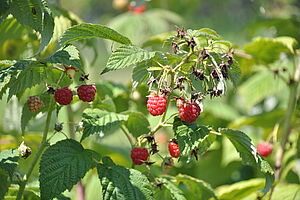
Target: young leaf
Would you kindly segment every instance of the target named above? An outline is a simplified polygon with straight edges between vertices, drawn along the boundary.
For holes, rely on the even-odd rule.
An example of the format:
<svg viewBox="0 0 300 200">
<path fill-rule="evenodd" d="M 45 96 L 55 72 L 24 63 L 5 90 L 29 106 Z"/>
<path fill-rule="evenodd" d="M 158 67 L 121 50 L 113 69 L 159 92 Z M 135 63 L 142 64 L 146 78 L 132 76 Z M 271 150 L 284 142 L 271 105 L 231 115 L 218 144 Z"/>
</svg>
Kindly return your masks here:
<svg viewBox="0 0 300 200">
<path fill-rule="evenodd" d="M 130 113 L 126 122 L 126 126 L 130 133 L 131 133 L 136 137 L 137 137 L 143 134 L 147 134 L 150 130 L 150 125 L 148 120 L 144 115 L 144 114 L 137 112 L 134 112 Z"/>
<path fill-rule="evenodd" d="M 221 128 L 220 133 L 228 138 L 235 147 L 238 152 L 244 163 L 258 168 L 264 174 L 266 178 L 266 182 L 265 186 L 262 191 L 265 194 L 269 191 L 274 181 L 274 177 L 273 175 L 274 173 L 268 162 L 266 161 L 257 153 L 256 148 L 251 140 L 246 134 L 242 132 L 237 130 L 226 129 L 222 129 Z"/>
<path fill-rule="evenodd" d="M 19 156 L 19 152 L 18 151 L 13 149 L 9 149 L 9 150 L 0 151 L 0 169 L 2 169 L 6 171 L 9 175 L 9 176 L 13 177 L 12 176 L 14 172 L 14 171 L 18 165 Z"/>
<path fill-rule="evenodd" d="M 158 181 L 162 183 L 163 183 L 163 187 L 167 189 L 170 193 L 171 194 L 171 198 L 174 200 L 187 200 L 183 193 L 183 191 L 178 188 L 180 187 L 178 187 L 173 183 L 171 181 L 164 177 L 160 177 L 159 179 L 158 177 Z"/>
<path fill-rule="evenodd" d="M 98 164 L 97 169 L 101 185 L 102 185 L 102 195 L 104 200 L 116 200 L 120 199 L 141 200 L 153 200 L 153 190 L 152 186 L 145 175 L 138 171 L 134 169 L 128 169 L 124 167 L 114 164 L 112 160 L 107 157 L 102 158 L 103 164 Z"/>
<path fill-rule="evenodd" d="M 178 174 L 176 177 L 176 180 L 177 184 L 183 183 L 189 190 L 190 192 L 191 193 L 195 195 L 194 197 L 196 198 L 203 199 L 208 199 L 211 197 L 215 198 L 213 199 L 218 199 L 212 187 L 207 183 L 203 181 L 187 175 L 182 174 Z"/>
<path fill-rule="evenodd" d="M 121 123 L 127 120 L 128 116 L 128 115 L 119 114 L 112 112 L 104 111 L 97 109 L 86 109 L 83 114 L 83 120 L 82 118 L 83 124 L 83 129 L 84 127 L 83 134 L 81 140 L 81 141 L 90 135 L 97 133 L 100 133 L 120 124 Z"/>
<path fill-rule="evenodd" d="M 272 195 L 272 200 L 296 200 L 300 199 L 300 188 L 299 184 L 292 184 L 280 183 L 275 187 L 274 192 Z"/>
<path fill-rule="evenodd" d="M 83 178 L 87 171 L 95 167 L 99 159 L 99 155 L 95 152 L 91 150 L 84 149 L 80 143 L 74 140 L 70 139 L 66 139 L 58 142 L 47 149 L 42 156 L 40 164 L 40 174 L 39 178 L 41 193 L 41 199 L 47 200 L 56 197 L 67 189 L 71 190 L 73 186 L 81 179 Z"/>
<path fill-rule="evenodd" d="M 47 62 L 54 63 L 58 63 L 63 64 L 68 66 L 72 66 L 83 71 L 83 69 L 81 63 L 80 57 L 78 49 L 74 46 L 73 45 L 69 45 L 62 48 L 56 52 L 51 56 L 45 59 L 43 59 Z"/>
<path fill-rule="evenodd" d="M 141 62 L 148 60 L 155 56 L 155 52 L 150 52 L 135 46 L 127 45 L 129 46 L 122 46 L 116 49 L 111 55 L 108 60 L 107 66 L 106 67 L 101 74 L 111 71 L 125 68 L 138 63 Z"/>
<path fill-rule="evenodd" d="M 201 29 L 200 29 L 196 31 L 194 31 L 193 35 L 196 37 L 203 37 L 207 39 L 218 39 L 220 37 L 216 31 L 212 29 L 207 28 L 203 28 Z"/>
<path fill-rule="evenodd" d="M 93 38 L 97 37 L 107 39 L 123 44 L 131 44 L 131 42 L 128 38 L 124 36 L 112 29 L 102 25 L 96 24 L 80 24 L 78 25 L 72 26 L 71 28 L 67 29 L 63 35 L 60 39 L 59 44 L 61 47 L 72 42 L 80 40 Z"/>
<path fill-rule="evenodd" d="M 176 117 L 174 120 L 173 127 L 174 133 L 177 140 L 180 148 L 181 156 L 191 156 L 192 150 L 197 150 L 198 154 L 202 154 L 206 152 L 210 146 L 214 141 L 216 137 L 214 134 L 210 134 L 210 130 L 207 127 L 203 126 L 198 126 L 194 123 L 192 124 L 185 122 L 183 122 L 180 118 Z"/>
</svg>

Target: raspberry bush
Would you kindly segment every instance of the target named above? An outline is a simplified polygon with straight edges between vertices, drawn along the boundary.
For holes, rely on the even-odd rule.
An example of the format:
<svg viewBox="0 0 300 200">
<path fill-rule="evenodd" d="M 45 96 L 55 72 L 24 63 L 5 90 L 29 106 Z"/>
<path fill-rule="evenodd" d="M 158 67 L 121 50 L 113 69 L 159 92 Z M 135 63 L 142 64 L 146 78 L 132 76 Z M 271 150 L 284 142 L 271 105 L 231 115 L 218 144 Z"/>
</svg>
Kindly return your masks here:
<svg viewBox="0 0 300 200">
<path fill-rule="evenodd" d="M 17 39 L 20 55 L 0 55 L 0 97 L 7 100 L 9 112 L 18 112 L 20 122 L 4 123 L 8 127 L 17 124 L 20 130 L 8 132 L 17 139 L 12 144 L 0 138 L 0 199 L 67 199 L 72 198 L 85 199 L 85 192 L 91 188 L 98 193 L 100 199 L 126 199 L 131 200 L 172 199 L 176 200 L 195 199 L 231 199 L 282 199 L 281 192 L 285 190 L 296 198 L 300 190 L 296 177 L 300 177 L 297 163 L 300 157 L 299 144 L 298 101 L 300 70 L 299 53 L 293 37 L 257 38 L 242 48 L 222 38 L 215 30 L 208 28 L 190 29 L 179 26 L 170 32 L 151 37 L 141 42 L 136 38 L 131 38 L 111 27 L 98 24 L 84 23 L 72 13 L 41 0 L 20 1 L 16 0 L 1 2 L 0 15 L 0 43 L 5 40 L 3 47 L 11 45 L 13 41 L 6 32 L 16 33 L 23 36 Z M 141 29 L 154 20 L 161 29 L 165 24 L 176 21 L 176 15 L 164 10 L 152 10 L 142 1 L 128 3 L 114 1 L 112 5 L 127 12 L 115 20 L 115 25 L 123 21 L 142 20 Z M 103 68 L 97 67 L 98 52 L 96 39 L 105 39 L 109 55 Z M 116 83 L 112 71 L 132 68 L 130 85 Z M 280 80 L 280 94 L 271 83 Z M 160 22 L 156 20 L 158 16 L 167 18 Z M 17 108 L 13 105 L 22 105 L 22 109 Z M 91 59 L 92 50 L 95 56 Z"/>
</svg>

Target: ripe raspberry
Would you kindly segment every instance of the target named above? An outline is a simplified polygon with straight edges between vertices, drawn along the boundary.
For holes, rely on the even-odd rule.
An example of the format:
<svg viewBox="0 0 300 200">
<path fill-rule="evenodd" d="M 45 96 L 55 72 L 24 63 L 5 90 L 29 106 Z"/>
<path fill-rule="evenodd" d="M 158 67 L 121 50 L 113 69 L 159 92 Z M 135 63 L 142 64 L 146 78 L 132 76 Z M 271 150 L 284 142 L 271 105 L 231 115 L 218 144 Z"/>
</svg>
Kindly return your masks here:
<svg viewBox="0 0 300 200">
<path fill-rule="evenodd" d="M 164 96 L 158 96 L 155 92 L 151 92 L 149 98 L 148 96 L 147 106 L 148 110 L 150 113 L 150 114 L 154 116 L 161 115 L 166 111 L 167 100 L 166 99 Z"/>
<path fill-rule="evenodd" d="M 82 86 L 78 87 L 77 92 L 79 99 L 80 99 L 85 102 L 90 102 L 94 100 L 95 95 L 96 91 L 96 87 L 92 85 L 80 85 Z"/>
<path fill-rule="evenodd" d="M 192 122 L 196 121 L 201 111 L 200 107 L 195 102 L 191 103 L 187 102 L 184 102 L 183 105 L 178 107 L 178 111 L 181 119 L 186 122 L 192 123 Z"/>
<path fill-rule="evenodd" d="M 147 160 L 149 156 L 148 150 L 145 148 L 140 147 L 136 147 L 131 150 L 131 158 L 134 163 L 134 164 L 139 165 L 140 165 L 144 164 Z"/>
<path fill-rule="evenodd" d="M 177 158 L 181 155 L 180 154 L 179 146 L 176 141 L 173 140 L 169 142 L 168 146 L 169 152 L 172 157 Z"/>
<path fill-rule="evenodd" d="M 73 99 L 73 94 L 71 90 L 66 87 L 64 88 L 60 88 L 55 91 L 55 95 L 54 96 L 56 102 L 62 105 L 66 105 L 70 104 Z"/>
<path fill-rule="evenodd" d="M 271 154 L 273 149 L 272 145 L 266 142 L 261 141 L 257 146 L 257 150 L 258 154 L 264 157 L 266 157 L 270 154 Z"/>
<path fill-rule="evenodd" d="M 44 105 L 40 98 L 37 96 L 30 96 L 27 101 L 27 105 L 30 112 L 37 112 L 41 110 L 41 109 Z"/>
</svg>

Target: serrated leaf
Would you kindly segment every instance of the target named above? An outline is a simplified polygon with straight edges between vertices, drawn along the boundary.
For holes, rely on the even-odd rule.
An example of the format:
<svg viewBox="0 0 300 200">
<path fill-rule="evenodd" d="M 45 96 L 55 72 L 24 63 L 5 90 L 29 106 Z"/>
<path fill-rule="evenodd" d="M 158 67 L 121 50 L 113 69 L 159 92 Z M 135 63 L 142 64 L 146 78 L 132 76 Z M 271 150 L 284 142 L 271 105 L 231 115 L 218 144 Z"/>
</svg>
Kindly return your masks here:
<svg viewBox="0 0 300 200">
<path fill-rule="evenodd" d="M 95 167 L 99 159 L 99 155 L 95 152 L 91 150 L 84 149 L 80 143 L 74 140 L 70 139 L 66 139 L 58 142 L 47 149 L 42 156 L 40 163 L 40 174 L 39 178 L 41 193 L 41 199 L 51 199 L 58 196 L 67 189 L 71 190 L 76 183 L 83 178 L 87 171 Z"/>
<path fill-rule="evenodd" d="M 198 154 L 202 154 L 206 152 L 210 146 L 214 141 L 216 137 L 215 135 L 210 133 L 210 131 L 207 127 L 203 126 L 198 126 L 194 123 L 190 124 L 191 123 L 183 122 L 180 118 L 176 117 L 175 118 L 173 123 L 173 127 L 174 135 L 177 141 L 180 148 L 181 156 L 189 156 L 190 158 L 192 150 L 197 150 Z"/>
<path fill-rule="evenodd" d="M 160 182 L 163 183 L 163 187 L 167 189 L 170 193 L 171 194 L 171 198 L 174 200 L 187 200 L 183 193 L 183 191 L 178 188 L 180 187 L 178 187 L 173 183 L 171 181 L 164 177 L 161 177 L 157 179 L 159 183 Z"/>
<path fill-rule="evenodd" d="M 190 193 L 194 194 L 196 198 L 201 199 L 208 199 L 211 197 L 215 198 L 213 199 L 218 199 L 213 189 L 209 184 L 202 180 L 200 180 L 190 176 L 182 174 L 178 174 L 176 177 L 176 181 L 179 185 L 179 183 L 183 183 L 187 188 L 189 188 Z"/>
<path fill-rule="evenodd" d="M 74 46 L 73 45 L 69 45 L 62 48 L 56 52 L 51 56 L 45 59 L 43 59 L 47 62 L 54 63 L 58 63 L 66 65 L 75 67 L 80 70 L 83 71 L 82 64 L 81 66 L 81 61 L 78 49 Z"/>
<path fill-rule="evenodd" d="M 63 35 L 60 39 L 59 44 L 61 46 L 63 46 L 72 42 L 85 39 L 96 38 L 96 37 L 101 38 L 107 39 L 123 44 L 131 44 L 131 41 L 126 37 L 122 35 L 116 31 L 103 25 L 95 24 L 89 24 L 85 23 L 87 24 L 81 24 L 70 27 L 72 28 L 67 29 Z"/>
<path fill-rule="evenodd" d="M 135 90 L 138 85 L 145 83 L 147 83 L 147 82 L 150 77 L 150 73 L 147 69 L 153 66 L 155 66 L 155 64 L 152 60 L 153 59 L 138 63 L 137 63 L 133 69 L 132 76 L 132 90 Z"/>
<path fill-rule="evenodd" d="M 40 33 L 42 37 L 42 42 L 41 40 L 40 48 L 36 54 L 35 55 L 39 53 L 47 46 L 51 39 L 53 33 L 54 25 L 54 20 L 52 17 L 46 1 L 42 0 L 25 0 L 27 1 L 21 0 L 13 0 L 10 6 L 9 12 L 13 14 L 13 16 L 17 19 L 19 23 L 30 26 L 33 29 Z"/>
<path fill-rule="evenodd" d="M 6 100 L 10 100 L 13 95 L 15 95 L 19 98 L 23 95 L 24 91 L 28 88 L 32 88 L 34 86 L 39 84 L 46 79 L 46 72 L 44 67 L 40 67 L 34 63 L 31 63 L 33 64 L 26 67 L 26 68 L 19 73 L 17 77 L 12 77 L 12 79 L 10 79 L 9 86 L 9 90 L 8 99 Z"/>
<path fill-rule="evenodd" d="M 18 165 L 19 156 L 19 152 L 17 150 L 11 149 L 7 149 L 9 150 L 0 151 L 0 168 L 4 170 L 12 177 L 14 171 Z"/>
<path fill-rule="evenodd" d="M 130 66 L 150 59 L 155 56 L 155 52 L 150 52 L 135 46 L 127 45 L 129 46 L 122 46 L 116 49 L 111 55 L 108 60 L 106 68 L 105 68 L 101 74 L 103 74 L 109 71 L 117 70 L 119 69 L 123 69 Z"/>
<path fill-rule="evenodd" d="M 120 124 L 128 119 L 128 115 L 125 115 L 112 112 L 105 111 L 97 109 L 86 109 L 83 114 L 83 120 L 82 118 L 83 124 L 83 129 L 84 127 L 83 134 L 81 140 L 81 141 L 87 137 L 91 135 L 96 133 L 100 133 Z"/>
<path fill-rule="evenodd" d="M 9 86 L 11 79 L 17 76 L 21 70 L 30 64 L 30 61 L 20 61 L 15 63 L 10 61 L 2 61 L 2 66 L 5 67 L 0 70 L 0 99 L 7 90 Z"/>
<path fill-rule="evenodd" d="M 258 190 L 264 187 L 264 180 L 262 179 L 252 179 L 248 180 L 242 181 L 229 185 L 223 185 L 216 188 L 216 192 L 218 196 L 219 200 L 226 200 L 241 199 Z"/>
<path fill-rule="evenodd" d="M 117 200 L 121 199 L 140 200 L 153 200 L 153 190 L 152 186 L 145 175 L 138 171 L 134 169 L 128 169 L 124 167 L 114 164 L 110 158 L 106 157 L 102 159 L 104 164 L 99 164 L 97 167 L 99 179 L 102 186 L 102 195 L 104 200 Z"/>
<path fill-rule="evenodd" d="M 257 153 L 256 148 L 251 140 L 246 134 L 242 132 L 237 130 L 226 129 L 222 129 L 221 128 L 220 133 L 228 138 L 235 147 L 237 151 L 242 159 L 243 163 L 253 166 L 259 169 L 265 175 L 266 179 L 265 187 L 263 188 L 262 192 L 265 194 L 269 191 L 274 181 L 274 173 L 271 167 L 267 161 L 266 161 Z"/>
<path fill-rule="evenodd" d="M 150 132 L 150 125 L 148 120 L 145 116 L 144 114 L 136 112 L 131 112 L 133 113 L 130 113 L 126 122 L 126 126 L 130 133 L 131 133 L 136 137 L 140 136 L 141 135 L 146 134 Z"/>
</svg>

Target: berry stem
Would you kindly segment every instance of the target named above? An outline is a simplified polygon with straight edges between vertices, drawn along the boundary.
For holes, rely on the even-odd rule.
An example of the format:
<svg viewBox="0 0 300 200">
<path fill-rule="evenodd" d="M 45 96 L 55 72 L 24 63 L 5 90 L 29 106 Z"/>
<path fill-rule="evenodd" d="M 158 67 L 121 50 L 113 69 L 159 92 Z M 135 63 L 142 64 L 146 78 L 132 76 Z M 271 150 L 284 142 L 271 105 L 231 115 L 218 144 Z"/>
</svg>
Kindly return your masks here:
<svg viewBox="0 0 300 200">
<path fill-rule="evenodd" d="M 21 200 L 22 197 L 27 183 L 40 157 L 43 152 L 43 151 L 47 145 L 47 137 L 49 130 L 50 123 L 52 114 L 52 107 L 54 103 L 54 101 L 52 97 L 50 100 L 48 112 L 46 122 L 45 128 L 44 128 L 42 140 L 37 152 L 35 155 L 28 171 L 24 177 L 22 183 L 21 181 L 20 185 L 16 200 Z"/>
<path fill-rule="evenodd" d="M 170 103 L 171 97 L 171 95 L 168 95 L 167 99 L 166 110 L 161 117 L 160 120 L 156 126 L 157 127 L 155 127 L 150 131 L 150 135 L 152 135 L 153 136 L 159 129 L 165 125 L 165 120 L 168 109 Z M 175 70 L 171 71 L 171 69 L 169 72 L 171 76 L 171 80 L 170 87 L 173 88 L 174 86 L 174 82 Z"/>
<path fill-rule="evenodd" d="M 284 155 L 286 150 L 286 144 L 288 141 L 289 136 L 291 132 L 291 124 L 292 118 L 297 102 L 298 97 L 297 94 L 300 77 L 300 55 L 298 55 L 298 62 L 297 66 L 295 63 L 295 71 L 293 79 L 290 80 L 289 85 L 289 91 L 288 106 L 285 115 L 283 119 L 282 133 L 281 134 L 280 146 L 276 152 L 275 163 L 275 180 L 279 180 L 281 175 Z M 270 198 L 271 199 L 274 189 L 275 186 L 273 186 L 271 191 Z"/>
<path fill-rule="evenodd" d="M 135 141 L 134 142 L 133 138 L 129 132 L 127 132 L 127 131 L 121 124 L 120 127 L 123 132 L 127 138 L 132 148 L 133 148 Z"/>
</svg>

